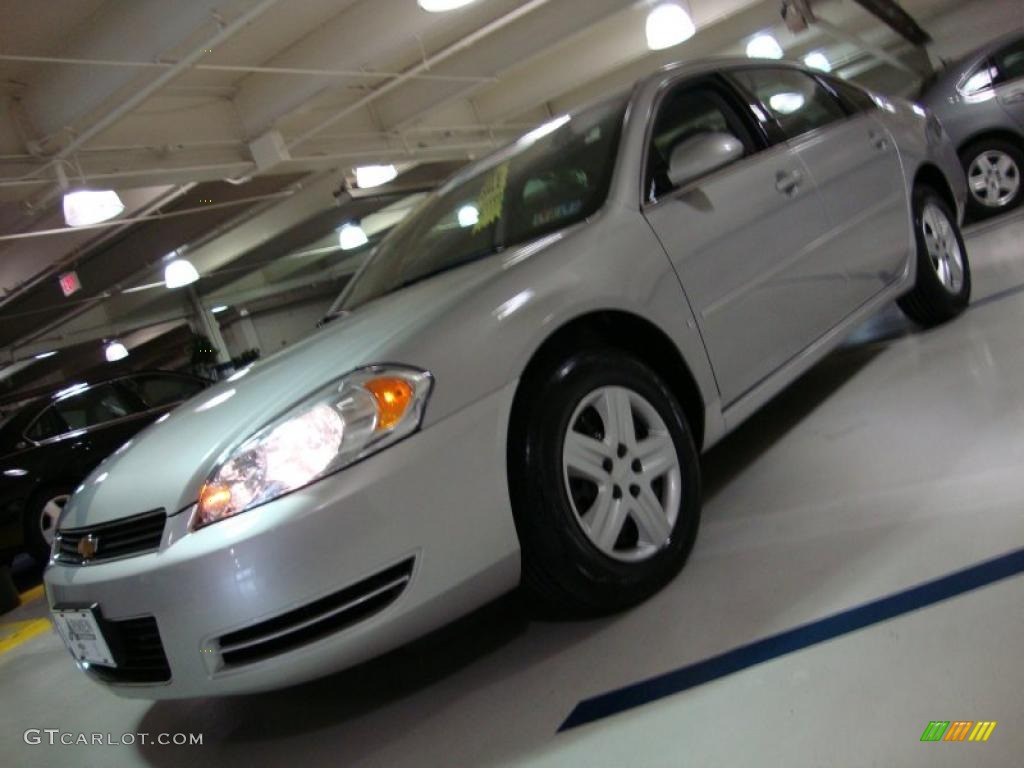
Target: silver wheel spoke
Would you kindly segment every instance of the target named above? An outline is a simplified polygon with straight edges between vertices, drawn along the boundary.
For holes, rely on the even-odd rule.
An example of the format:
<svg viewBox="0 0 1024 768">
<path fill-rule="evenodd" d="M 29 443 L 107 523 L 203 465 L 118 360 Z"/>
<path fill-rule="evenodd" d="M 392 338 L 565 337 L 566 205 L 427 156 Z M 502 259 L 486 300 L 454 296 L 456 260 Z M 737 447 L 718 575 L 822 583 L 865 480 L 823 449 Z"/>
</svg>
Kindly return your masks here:
<svg viewBox="0 0 1024 768">
<path fill-rule="evenodd" d="M 603 467 L 603 461 L 611 456 L 611 450 L 603 443 L 591 437 L 570 430 L 566 438 L 564 453 L 566 466 L 582 477 L 597 481 L 605 481 L 610 474 Z"/>
<path fill-rule="evenodd" d="M 641 487 L 641 492 L 632 504 L 632 510 L 633 518 L 639 529 L 643 539 L 655 546 L 661 546 L 669 537 L 671 530 L 660 502 L 649 487 Z"/>
<path fill-rule="evenodd" d="M 635 445 L 635 428 L 631 408 L 626 390 L 619 388 L 609 388 L 604 391 L 598 410 L 605 424 L 605 440 L 613 445 L 621 444 L 631 448 Z"/>
<path fill-rule="evenodd" d="M 590 535 L 595 544 L 603 550 L 613 549 L 620 535 L 627 516 L 621 499 L 614 499 L 612 493 L 608 488 L 604 488 L 599 494 L 593 508 L 583 520 L 585 526 L 589 528 Z"/>
<path fill-rule="evenodd" d="M 39 526 L 42 537 L 46 543 L 52 545 L 55 536 L 57 524 L 61 513 L 69 497 L 68 495 L 61 495 L 51 499 L 44 505 L 40 515 Z"/>
<path fill-rule="evenodd" d="M 642 466 L 642 472 L 645 477 L 652 480 L 660 476 L 677 464 L 677 460 L 674 443 L 668 434 L 651 436 L 637 445 L 636 455 Z"/>
</svg>

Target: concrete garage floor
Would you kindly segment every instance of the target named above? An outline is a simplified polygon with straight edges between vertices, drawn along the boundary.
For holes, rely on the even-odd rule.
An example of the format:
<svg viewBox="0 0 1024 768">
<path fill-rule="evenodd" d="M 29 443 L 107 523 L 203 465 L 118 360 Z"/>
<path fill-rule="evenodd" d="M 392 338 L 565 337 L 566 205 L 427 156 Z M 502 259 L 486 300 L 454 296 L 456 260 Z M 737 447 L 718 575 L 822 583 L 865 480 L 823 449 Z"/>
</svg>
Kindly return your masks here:
<svg viewBox="0 0 1024 768">
<path fill-rule="evenodd" d="M 78 674 L 56 636 L 48 631 L 0 654 L 0 746 L 10 765 L 191 765 L 469 766 L 502 764 L 609 766 L 1019 765 L 1024 748 L 1024 576 L 1017 575 L 561 734 L 558 728 L 579 701 L 1024 548 L 1024 216 L 974 229 L 968 242 L 974 264 L 975 304 L 960 321 L 925 334 L 909 328 L 896 309 L 886 312 L 707 456 L 704 523 L 694 554 L 683 574 L 661 594 L 627 615 L 592 622 L 546 623 L 526 620 L 513 598 L 501 600 L 435 636 L 361 668 L 284 692 L 226 700 L 150 703 L 117 699 Z M 203 746 L 26 746 L 21 735 L 28 728 L 57 728 L 72 733 L 202 732 Z M 998 721 L 988 743 L 920 743 L 922 733 L 931 720 Z M 4 625 L 46 614 L 39 599 L 0 619 Z"/>
</svg>

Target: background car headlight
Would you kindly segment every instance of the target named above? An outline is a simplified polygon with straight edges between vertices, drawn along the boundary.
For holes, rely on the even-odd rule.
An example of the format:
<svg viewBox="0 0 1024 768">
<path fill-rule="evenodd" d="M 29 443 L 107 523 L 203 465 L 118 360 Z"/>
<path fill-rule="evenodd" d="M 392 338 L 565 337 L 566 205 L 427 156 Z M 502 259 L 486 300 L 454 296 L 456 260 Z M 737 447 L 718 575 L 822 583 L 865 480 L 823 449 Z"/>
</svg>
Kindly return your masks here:
<svg viewBox="0 0 1024 768">
<path fill-rule="evenodd" d="M 314 394 L 260 430 L 235 449 L 220 463 L 203 486 L 191 526 L 194 530 L 242 512 L 312 483 L 404 438 L 419 427 L 432 384 L 430 373 L 410 368 L 377 366 L 353 372 Z"/>
</svg>

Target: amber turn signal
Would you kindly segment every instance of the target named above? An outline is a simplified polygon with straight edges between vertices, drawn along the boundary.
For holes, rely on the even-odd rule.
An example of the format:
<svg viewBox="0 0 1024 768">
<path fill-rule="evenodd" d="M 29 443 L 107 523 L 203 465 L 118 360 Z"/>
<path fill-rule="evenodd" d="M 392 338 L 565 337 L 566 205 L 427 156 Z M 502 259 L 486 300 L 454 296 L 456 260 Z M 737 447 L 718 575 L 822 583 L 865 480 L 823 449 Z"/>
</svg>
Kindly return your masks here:
<svg viewBox="0 0 1024 768">
<path fill-rule="evenodd" d="M 401 378 L 393 377 L 382 377 L 369 380 L 361 386 L 375 398 L 378 409 L 378 416 L 377 431 L 390 429 L 400 422 L 413 401 L 414 391 L 411 385 Z"/>
</svg>

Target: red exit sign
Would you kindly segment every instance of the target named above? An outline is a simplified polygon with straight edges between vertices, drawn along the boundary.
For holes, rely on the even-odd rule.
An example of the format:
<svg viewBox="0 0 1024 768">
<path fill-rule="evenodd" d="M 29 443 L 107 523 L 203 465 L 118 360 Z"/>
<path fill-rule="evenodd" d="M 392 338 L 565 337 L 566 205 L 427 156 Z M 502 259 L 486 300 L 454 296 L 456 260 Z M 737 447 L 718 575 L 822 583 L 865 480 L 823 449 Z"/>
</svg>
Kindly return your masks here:
<svg viewBox="0 0 1024 768">
<path fill-rule="evenodd" d="M 81 283 L 75 271 L 70 271 L 59 275 L 59 284 L 64 296 L 68 297 L 77 292 L 81 289 Z"/>
</svg>

